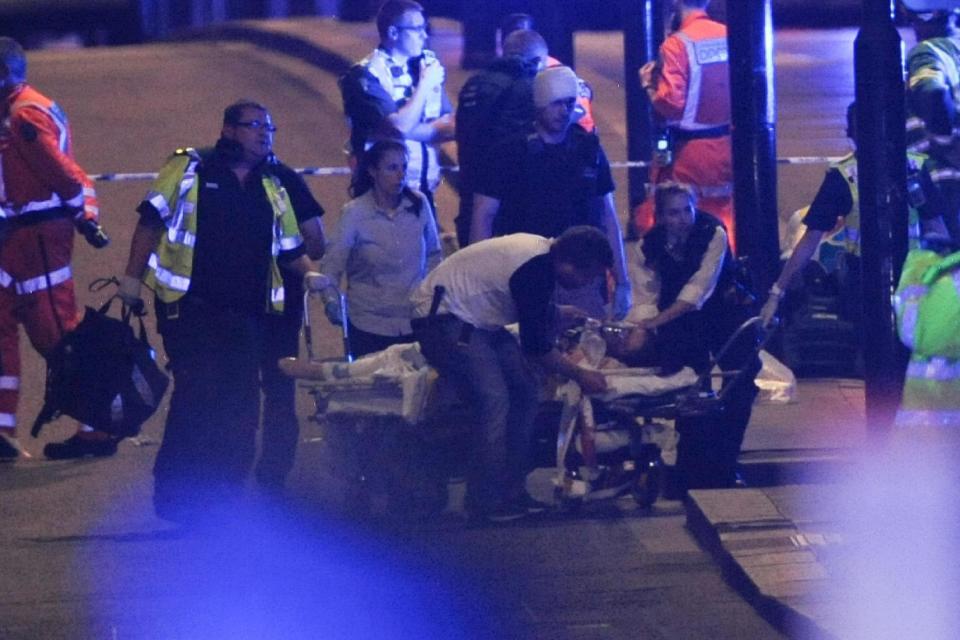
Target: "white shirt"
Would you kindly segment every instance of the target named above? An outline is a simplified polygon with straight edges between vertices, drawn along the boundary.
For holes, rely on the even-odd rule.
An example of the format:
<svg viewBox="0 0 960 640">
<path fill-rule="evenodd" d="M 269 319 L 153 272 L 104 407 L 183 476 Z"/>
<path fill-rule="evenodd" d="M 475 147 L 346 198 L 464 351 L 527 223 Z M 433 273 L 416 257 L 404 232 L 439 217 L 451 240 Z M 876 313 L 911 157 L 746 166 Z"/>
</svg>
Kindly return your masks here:
<svg viewBox="0 0 960 640">
<path fill-rule="evenodd" d="M 629 322 L 636 322 L 656 316 L 659 312 L 658 306 L 661 283 L 659 275 L 647 265 L 642 249 L 643 240 L 626 245 L 627 268 L 633 291 L 633 305 L 625 320 Z M 722 227 L 717 226 L 703 257 L 700 266 L 683 287 L 678 295 L 677 299 L 688 303 L 700 310 L 713 293 L 720 275 L 727 246 L 727 235 Z"/>
<path fill-rule="evenodd" d="M 415 317 L 424 317 L 428 315 L 436 286 L 441 285 L 446 289 L 438 312 L 452 314 L 463 321 L 485 330 L 495 330 L 518 321 L 517 309 L 510 292 L 510 279 L 516 270 L 532 258 L 549 252 L 552 240 L 537 235 L 520 233 L 491 239 L 473 244 L 452 254 L 427 276 L 411 297 Z"/>
</svg>

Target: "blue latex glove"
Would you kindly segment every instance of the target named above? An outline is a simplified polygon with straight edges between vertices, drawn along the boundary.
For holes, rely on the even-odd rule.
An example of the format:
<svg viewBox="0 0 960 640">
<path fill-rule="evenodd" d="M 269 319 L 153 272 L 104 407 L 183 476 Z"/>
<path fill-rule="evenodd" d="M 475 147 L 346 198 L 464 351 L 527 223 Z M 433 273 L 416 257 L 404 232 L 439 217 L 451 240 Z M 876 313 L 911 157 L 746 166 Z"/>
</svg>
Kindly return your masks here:
<svg viewBox="0 0 960 640">
<path fill-rule="evenodd" d="M 326 316 L 331 323 L 338 326 L 342 324 L 340 306 L 338 300 L 332 299 L 325 303 L 324 310 Z"/>
<path fill-rule="evenodd" d="M 614 291 L 613 302 L 613 315 L 615 320 L 623 320 L 628 313 L 632 305 L 632 290 L 629 282 L 621 282 L 616 284 Z"/>
</svg>

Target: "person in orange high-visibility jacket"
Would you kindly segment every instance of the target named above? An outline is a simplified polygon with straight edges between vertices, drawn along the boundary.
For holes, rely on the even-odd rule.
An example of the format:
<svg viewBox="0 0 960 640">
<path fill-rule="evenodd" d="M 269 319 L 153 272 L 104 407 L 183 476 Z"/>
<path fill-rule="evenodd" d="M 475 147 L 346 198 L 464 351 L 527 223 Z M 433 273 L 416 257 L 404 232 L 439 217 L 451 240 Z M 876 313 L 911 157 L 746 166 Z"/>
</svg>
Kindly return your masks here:
<svg viewBox="0 0 960 640">
<path fill-rule="evenodd" d="M 640 70 L 641 81 L 654 110 L 667 124 L 673 150 L 671 164 L 654 163 L 650 178 L 654 184 L 669 180 L 691 185 L 698 198 L 698 206 L 721 220 L 725 226 L 732 246 L 735 251 L 735 224 L 732 199 L 733 185 L 730 128 L 731 115 L 730 106 L 729 73 L 726 26 L 709 18 L 706 11 L 709 0 L 675 0 L 675 9 L 680 27 L 665 40 L 660 49 L 659 60 L 647 63 Z M 635 214 L 635 222 L 640 232 L 652 226 L 652 209 L 644 202 Z"/>
<path fill-rule="evenodd" d="M 98 226 L 98 204 L 90 179 L 73 158 L 70 127 L 60 106 L 25 83 L 26 61 L 22 47 L 12 38 L 0 38 L 0 172 L 0 459 L 14 459 L 23 453 L 16 436 L 16 415 L 20 383 L 19 327 L 22 323 L 35 350 L 45 356 L 65 334 L 79 323 L 71 268 L 74 226 L 84 231 L 91 243 L 107 243 Z M 66 443 L 50 443 L 45 450 L 49 457 L 77 457 L 89 455 L 110 455 L 116 451 L 116 442 L 104 434 L 83 428 Z"/>
</svg>

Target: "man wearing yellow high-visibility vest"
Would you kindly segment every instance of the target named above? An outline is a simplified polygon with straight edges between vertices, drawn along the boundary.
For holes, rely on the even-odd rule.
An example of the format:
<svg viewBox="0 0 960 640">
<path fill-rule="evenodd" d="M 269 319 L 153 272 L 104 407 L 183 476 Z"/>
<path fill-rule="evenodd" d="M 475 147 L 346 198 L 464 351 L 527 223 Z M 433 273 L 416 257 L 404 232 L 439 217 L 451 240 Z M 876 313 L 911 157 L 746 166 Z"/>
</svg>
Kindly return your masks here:
<svg viewBox="0 0 960 640">
<path fill-rule="evenodd" d="M 855 150 L 830 166 L 813 201 L 803 219 L 805 230 L 771 289 L 760 314 L 765 325 L 769 325 L 776 316 L 781 302 L 792 280 L 816 254 L 821 242 L 829 236 L 835 244 L 842 242 L 843 249 L 835 260 L 841 276 L 841 317 L 858 324 L 861 318 L 860 237 L 859 194 L 857 172 L 857 158 Z M 960 200 L 960 191 L 954 185 L 951 171 L 940 170 L 940 164 L 923 154 L 910 151 L 906 154 L 907 171 L 908 233 L 910 248 L 917 246 L 922 232 L 947 234 L 952 224 L 945 221 L 949 212 L 955 220 Z M 851 103 L 847 109 L 847 136 L 856 149 L 856 103 Z M 842 219 L 842 228 L 837 222 Z"/>
<path fill-rule="evenodd" d="M 141 278 L 155 293 L 158 330 L 161 334 L 175 382 L 163 438 L 154 469 L 155 482 L 154 505 L 158 516 L 187 523 L 228 504 L 238 493 L 253 462 L 260 409 L 261 358 L 272 331 L 271 319 L 283 314 L 285 301 L 282 268 L 302 277 L 311 267 L 297 218 L 323 214 L 301 177 L 274 158 L 271 144 L 276 128 L 265 106 L 244 100 L 225 109 L 221 136 L 214 148 L 205 150 L 181 149 L 170 157 L 138 209 L 140 219 L 132 240 L 128 263 L 119 294 L 127 304 L 139 304 Z"/>
<path fill-rule="evenodd" d="M 960 253 L 952 243 L 944 242 L 940 248 L 926 242 L 922 248 L 909 251 L 894 299 L 899 333 L 902 340 L 912 351 L 907 371 L 901 407 L 896 418 L 896 426 L 928 428 L 960 427 L 960 285 Z"/>
</svg>

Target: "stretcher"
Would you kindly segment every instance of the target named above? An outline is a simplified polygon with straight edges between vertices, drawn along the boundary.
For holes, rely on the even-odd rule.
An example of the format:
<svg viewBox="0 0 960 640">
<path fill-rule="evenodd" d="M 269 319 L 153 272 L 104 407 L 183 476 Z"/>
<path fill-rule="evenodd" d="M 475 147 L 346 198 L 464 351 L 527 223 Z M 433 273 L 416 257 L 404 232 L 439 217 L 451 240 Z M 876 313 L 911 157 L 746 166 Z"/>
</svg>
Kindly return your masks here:
<svg viewBox="0 0 960 640">
<path fill-rule="evenodd" d="M 754 330 L 759 330 L 759 338 L 749 352 L 750 360 L 757 356 L 769 339 L 771 332 L 764 332 L 761 319 L 753 316 L 741 324 L 711 360 L 710 366 L 700 375 L 686 367 L 668 376 L 658 369 L 627 368 L 601 370 L 607 378 L 608 391 L 600 395 L 586 396 L 574 380 L 568 382 L 559 390 L 563 403 L 558 433 L 554 482 L 555 500 L 562 508 L 575 508 L 584 502 L 620 496 L 629 492 L 640 507 L 650 507 L 659 495 L 663 481 L 663 462 L 658 445 L 650 435 L 662 421 L 686 417 L 717 415 L 734 386 L 743 383 L 750 369 L 746 361 L 739 368 L 720 372 L 716 366 L 736 343 Z M 726 379 L 718 391 L 714 389 L 714 378 Z"/>
<path fill-rule="evenodd" d="M 438 389 L 436 372 L 425 362 L 417 344 L 400 345 L 354 360 L 320 360 L 313 355 L 310 314 L 305 310 L 306 360 L 287 359 L 281 362 L 282 371 L 295 378 L 314 398 L 315 412 L 311 419 L 338 433 L 346 447 L 352 450 L 357 496 L 378 486 L 396 492 L 425 481 L 434 485 L 427 492 L 434 506 L 442 506 L 447 478 L 457 475 L 463 464 L 444 459 L 447 453 L 464 448 L 470 436 L 461 429 L 470 421 L 450 416 L 458 408 Z M 555 434 L 555 499 L 561 507 L 574 507 L 584 502 L 632 494 L 640 506 L 648 507 L 659 497 L 663 463 L 655 433 L 663 430 L 663 421 L 686 415 L 701 415 L 719 410 L 725 393 L 709 391 L 710 373 L 699 376 L 688 368 L 666 375 L 654 368 L 621 368 L 602 370 L 608 381 L 607 393 L 588 398 L 574 381 L 568 381 L 544 394 L 543 402 L 561 406 L 558 422 L 553 411 Z M 404 461 L 407 467 L 417 468 L 417 478 L 410 478 L 410 470 L 397 470 L 390 456 L 413 453 L 424 459 Z M 721 354 L 749 327 L 758 323 L 760 318 L 752 318 L 731 337 Z M 345 353 L 349 353 L 349 344 L 345 335 Z M 725 375 L 740 376 L 742 371 L 735 371 Z"/>
</svg>

